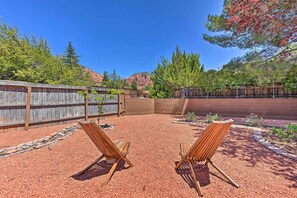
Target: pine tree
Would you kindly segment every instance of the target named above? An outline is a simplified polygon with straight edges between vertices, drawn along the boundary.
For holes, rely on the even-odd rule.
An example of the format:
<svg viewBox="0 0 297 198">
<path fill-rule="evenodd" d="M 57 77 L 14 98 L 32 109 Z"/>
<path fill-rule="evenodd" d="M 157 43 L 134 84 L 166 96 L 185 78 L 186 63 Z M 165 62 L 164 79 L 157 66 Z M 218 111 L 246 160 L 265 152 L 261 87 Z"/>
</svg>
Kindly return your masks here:
<svg viewBox="0 0 297 198">
<path fill-rule="evenodd" d="M 74 47 L 72 45 L 72 41 L 71 43 L 69 40 L 68 45 L 64 54 L 64 63 L 68 65 L 73 67 L 74 66 L 78 66 L 79 58 L 79 57 L 76 53 Z"/>
<path fill-rule="evenodd" d="M 95 83 L 91 78 L 89 74 L 84 71 L 82 67 L 70 67 L 66 64 L 64 64 L 64 58 L 61 56 L 54 56 L 52 55 L 47 41 L 43 38 L 37 39 L 33 36 L 30 37 L 24 34 L 19 33 L 17 28 L 8 26 L 8 25 L 0 20 L 0 80 L 11 80 L 55 84 L 75 85 L 90 86 L 95 85 Z"/>
<path fill-rule="evenodd" d="M 136 81 L 134 80 L 131 85 L 131 88 L 134 90 L 138 90 L 138 86 Z"/>
<path fill-rule="evenodd" d="M 108 73 L 106 72 L 104 72 L 103 81 L 103 85 L 105 85 L 105 86 L 110 88 L 119 89 L 123 88 L 124 84 L 125 86 L 125 81 L 118 75 L 117 74 L 115 69 L 112 74 L 108 75 Z"/>
<path fill-rule="evenodd" d="M 110 77 L 107 71 L 104 71 L 103 76 L 102 85 L 107 86 L 110 80 Z"/>
</svg>

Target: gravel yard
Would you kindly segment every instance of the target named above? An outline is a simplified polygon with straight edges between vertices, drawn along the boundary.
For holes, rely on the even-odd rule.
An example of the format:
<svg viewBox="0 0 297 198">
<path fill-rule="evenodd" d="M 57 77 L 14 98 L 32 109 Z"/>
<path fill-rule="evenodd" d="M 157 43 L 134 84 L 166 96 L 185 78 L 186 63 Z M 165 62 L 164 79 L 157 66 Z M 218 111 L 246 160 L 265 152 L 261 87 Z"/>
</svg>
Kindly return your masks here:
<svg viewBox="0 0 297 198">
<path fill-rule="evenodd" d="M 104 175 L 109 171 L 104 161 L 96 165 L 82 176 L 75 175 L 96 159 L 100 153 L 85 133 L 81 129 L 69 137 L 50 146 L 13 156 L 0 159 L 0 197 L 141 197 L 198 197 L 193 183 L 186 179 L 191 170 L 178 171 L 174 170 L 175 164 L 179 159 L 179 142 L 194 142 L 202 131 L 202 127 L 171 123 L 177 117 L 168 115 L 143 115 L 137 116 L 109 117 L 102 122 L 115 124 L 115 129 L 105 131 L 112 140 L 131 141 L 130 152 L 127 157 L 135 166 L 125 169 L 122 163 L 111 179 L 108 185 L 101 187 L 101 183 L 104 179 Z M 252 138 L 253 133 L 250 129 L 232 128 L 214 156 L 213 161 L 241 186 L 238 189 L 229 184 L 213 167 L 196 166 L 197 176 L 202 184 L 202 192 L 205 197 L 296 197 L 297 185 L 297 162 L 274 153 L 263 147 Z M 67 124 L 34 129 L 25 132 L 19 131 L 12 131 L 0 134 L 0 146 L 18 144 L 48 135 L 67 126 Z"/>
</svg>

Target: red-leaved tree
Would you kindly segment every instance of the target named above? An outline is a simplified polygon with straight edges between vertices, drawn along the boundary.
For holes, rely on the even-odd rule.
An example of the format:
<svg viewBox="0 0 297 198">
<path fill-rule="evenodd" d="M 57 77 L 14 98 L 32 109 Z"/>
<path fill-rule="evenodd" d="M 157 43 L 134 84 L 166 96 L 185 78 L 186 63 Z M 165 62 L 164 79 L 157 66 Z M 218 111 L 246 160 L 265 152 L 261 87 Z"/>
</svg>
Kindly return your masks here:
<svg viewBox="0 0 297 198">
<path fill-rule="evenodd" d="M 204 34 L 204 38 L 212 43 L 225 47 L 254 48 L 254 47 L 258 48 L 259 53 L 257 54 L 270 59 L 275 57 L 288 58 L 292 53 L 292 52 L 297 50 L 296 42 L 297 42 L 297 0 L 225 0 L 224 8 L 222 14 L 218 16 L 209 16 L 209 20 L 207 26 L 209 30 L 215 32 L 224 31 L 224 35 L 209 36 Z"/>
</svg>

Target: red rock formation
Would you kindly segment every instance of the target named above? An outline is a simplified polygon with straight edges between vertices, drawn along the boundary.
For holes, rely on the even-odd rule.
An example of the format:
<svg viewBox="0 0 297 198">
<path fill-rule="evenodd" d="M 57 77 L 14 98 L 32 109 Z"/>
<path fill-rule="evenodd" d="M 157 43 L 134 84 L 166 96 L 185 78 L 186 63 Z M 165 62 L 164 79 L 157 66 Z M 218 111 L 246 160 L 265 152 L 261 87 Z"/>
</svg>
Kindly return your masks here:
<svg viewBox="0 0 297 198">
<path fill-rule="evenodd" d="M 130 76 L 127 80 L 128 83 L 131 87 L 133 81 L 137 81 L 136 82 L 138 86 L 138 90 L 143 90 L 144 88 L 148 86 L 152 86 L 153 84 L 152 79 L 151 81 L 150 74 L 147 72 L 140 72 L 142 73 L 137 73 Z"/>
<path fill-rule="evenodd" d="M 101 85 L 103 80 L 103 76 L 101 74 L 94 71 L 88 68 L 84 67 L 85 71 L 89 73 L 94 81 L 95 81 L 97 85 Z"/>
</svg>

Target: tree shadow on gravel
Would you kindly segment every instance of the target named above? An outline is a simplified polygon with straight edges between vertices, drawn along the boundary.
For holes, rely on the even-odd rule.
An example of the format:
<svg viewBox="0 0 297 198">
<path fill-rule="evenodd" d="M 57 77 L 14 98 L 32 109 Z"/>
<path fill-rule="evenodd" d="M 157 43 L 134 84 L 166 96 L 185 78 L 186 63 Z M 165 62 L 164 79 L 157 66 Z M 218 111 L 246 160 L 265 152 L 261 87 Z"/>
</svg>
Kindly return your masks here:
<svg viewBox="0 0 297 198">
<path fill-rule="evenodd" d="M 231 128 L 228 135 L 224 139 L 218 150 L 221 153 L 228 156 L 242 160 L 247 162 L 246 166 L 255 167 L 257 163 L 264 163 L 270 170 L 274 174 L 285 178 L 286 179 L 291 181 L 293 183 L 288 187 L 297 188 L 297 176 L 295 172 L 297 163 L 295 160 L 287 158 L 271 151 L 268 148 L 264 147 L 253 138 L 253 131 L 249 129 L 235 128 Z M 194 132 L 195 130 L 194 137 L 196 138 L 200 137 L 202 130 L 194 126 L 193 127 Z"/>
<path fill-rule="evenodd" d="M 79 175 L 80 172 L 77 173 L 77 174 L 70 176 L 73 178 L 80 181 L 89 180 L 95 177 L 103 176 L 103 175 L 107 174 L 110 170 L 113 164 L 114 163 L 109 163 L 105 160 L 96 164 L 90 169 L 83 174 L 81 175 Z M 114 173 L 114 174 L 118 171 L 120 171 L 124 169 L 128 169 L 125 166 L 125 162 L 122 160 L 121 160 L 118 165 Z"/>
</svg>

